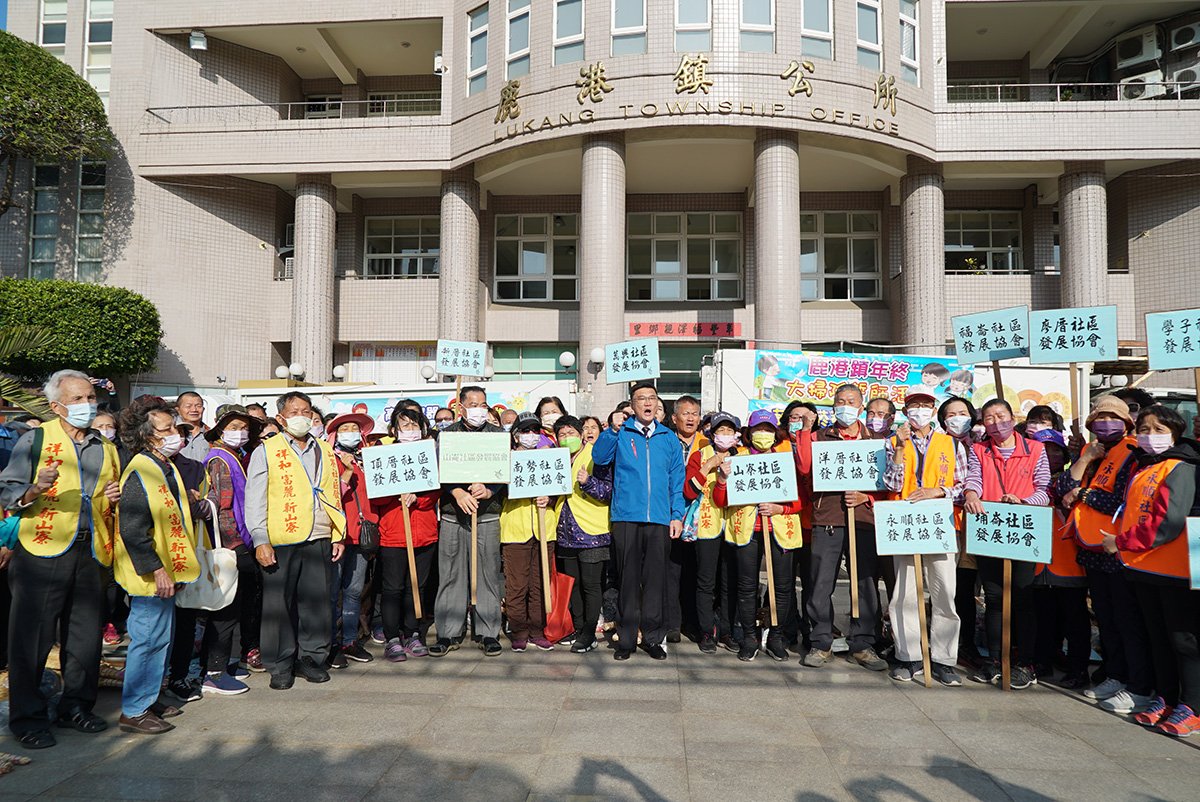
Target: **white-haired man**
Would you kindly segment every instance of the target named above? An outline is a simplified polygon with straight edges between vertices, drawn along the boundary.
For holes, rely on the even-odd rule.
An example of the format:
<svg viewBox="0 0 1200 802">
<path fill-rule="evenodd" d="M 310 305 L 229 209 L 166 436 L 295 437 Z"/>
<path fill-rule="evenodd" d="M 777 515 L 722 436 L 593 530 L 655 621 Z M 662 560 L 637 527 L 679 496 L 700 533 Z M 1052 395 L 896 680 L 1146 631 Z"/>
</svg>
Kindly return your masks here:
<svg viewBox="0 0 1200 802">
<path fill-rule="evenodd" d="M 90 426 L 97 413 L 96 390 L 86 374 L 64 369 L 52 375 L 45 386 L 45 396 L 57 418 L 25 434 L 16 444 L 8 465 L 0 476 L 0 505 L 20 516 L 19 539 L 12 550 L 0 549 L 0 565 L 10 562 L 9 579 L 12 596 L 9 631 L 9 728 L 23 746 L 34 749 L 54 746 L 45 698 L 39 687 L 49 652 L 54 643 L 59 642 L 64 689 L 58 708 L 59 725 L 92 734 L 106 729 L 106 721 L 92 713 L 97 694 L 104 603 L 100 563 L 111 565 L 113 506 L 119 498 L 119 460 L 115 447 Z"/>
</svg>

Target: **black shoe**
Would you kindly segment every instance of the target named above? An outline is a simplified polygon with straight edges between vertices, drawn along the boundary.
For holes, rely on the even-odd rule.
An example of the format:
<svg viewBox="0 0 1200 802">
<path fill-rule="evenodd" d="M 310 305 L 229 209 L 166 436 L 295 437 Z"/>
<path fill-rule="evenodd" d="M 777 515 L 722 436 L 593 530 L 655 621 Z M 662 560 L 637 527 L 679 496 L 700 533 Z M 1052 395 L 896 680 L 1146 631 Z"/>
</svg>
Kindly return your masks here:
<svg viewBox="0 0 1200 802">
<path fill-rule="evenodd" d="M 625 661 L 629 660 L 632 654 L 632 650 L 628 650 L 618 648 L 614 650 L 614 659 L 617 661 Z"/>
<path fill-rule="evenodd" d="M 740 649 L 740 645 L 729 635 L 723 635 L 718 640 L 718 645 L 730 652 L 737 653 Z"/>
<path fill-rule="evenodd" d="M 594 635 L 580 634 L 572 643 L 570 653 L 580 654 L 589 652 L 597 648 L 597 643 Z"/>
<path fill-rule="evenodd" d="M 24 733 L 16 737 L 18 742 L 27 749 L 36 750 L 48 748 L 55 746 L 57 742 L 50 730 L 42 729 Z"/>
<path fill-rule="evenodd" d="M 107 729 L 107 722 L 100 717 L 88 711 L 79 709 L 60 712 L 57 724 L 60 727 L 74 729 L 82 733 L 93 734 L 101 732 Z"/>
<path fill-rule="evenodd" d="M 166 689 L 168 693 L 174 696 L 182 702 L 188 702 L 197 701 L 202 698 L 202 694 L 198 686 L 194 685 L 187 680 L 176 680 L 169 683 Z"/>
<path fill-rule="evenodd" d="M 372 654 L 363 647 L 362 644 L 356 641 L 352 645 L 342 647 L 341 653 L 344 657 L 359 663 L 367 663 L 372 662 L 374 658 Z"/>
<path fill-rule="evenodd" d="M 668 643 L 676 644 L 681 642 L 681 632 L 678 630 L 672 630 L 667 633 L 667 637 L 666 639 Z"/>
<path fill-rule="evenodd" d="M 782 662 L 788 660 L 787 650 L 783 642 L 779 640 L 768 640 L 766 644 L 765 651 L 771 658 L 778 662 Z"/>
<path fill-rule="evenodd" d="M 932 678 L 941 684 L 948 687 L 958 687 L 962 685 L 962 680 L 954 667 L 948 665 L 933 663 L 931 668 Z"/>
<path fill-rule="evenodd" d="M 654 660 L 667 660 L 667 653 L 664 647 L 660 644 L 650 644 L 643 647 L 645 652 Z"/>
<path fill-rule="evenodd" d="M 496 657 L 503 653 L 503 649 L 498 639 L 490 637 L 483 637 L 481 647 L 485 657 Z"/>
<path fill-rule="evenodd" d="M 1065 674 L 1056 684 L 1062 689 L 1078 691 L 1090 686 L 1086 671 L 1082 672 Z"/>
<path fill-rule="evenodd" d="M 714 637 L 710 634 L 706 634 L 702 635 L 699 644 L 699 650 L 705 654 L 715 654 L 717 650 L 717 643 Z"/>
<path fill-rule="evenodd" d="M 319 665 L 310 656 L 303 656 L 295 663 L 295 674 L 300 677 L 311 683 L 323 683 L 329 681 L 330 677 L 329 673 Z"/>
<path fill-rule="evenodd" d="M 460 636 L 456 638 L 438 638 L 436 642 L 429 646 L 429 655 L 435 657 L 441 657 L 459 648 L 464 639 Z"/>
<path fill-rule="evenodd" d="M 582 638 L 582 633 L 578 632 L 571 632 L 560 640 L 559 639 L 558 644 L 565 645 L 571 645 L 578 639 Z"/>
<path fill-rule="evenodd" d="M 284 675 L 272 675 L 269 684 L 269 688 L 275 690 L 287 690 L 292 688 L 294 683 L 294 677 L 290 674 Z"/>
<path fill-rule="evenodd" d="M 740 661 L 747 662 L 753 661 L 758 652 L 758 648 L 757 644 L 747 642 L 739 648 L 738 654 L 738 658 Z"/>
<path fill-rule="evenodd" d="M 339 670 L 347 668 L 348 664 L 347 660 L 341 649 L 334 647 L 331 652 L 327 662 L 328 668 Z"/>
</svg>

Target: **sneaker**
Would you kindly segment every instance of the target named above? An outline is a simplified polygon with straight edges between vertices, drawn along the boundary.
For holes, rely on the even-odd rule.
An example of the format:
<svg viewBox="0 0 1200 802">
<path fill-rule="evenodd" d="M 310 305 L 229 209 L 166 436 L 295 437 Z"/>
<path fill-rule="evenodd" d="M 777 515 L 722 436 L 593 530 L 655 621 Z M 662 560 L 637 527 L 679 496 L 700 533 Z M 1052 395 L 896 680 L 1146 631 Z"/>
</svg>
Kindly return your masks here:
<svg viewBox="0 0 1200 802">
<path fill-rule="evenodd" d="M 952 666 L 934 663 L 931 668 L 931 673 L 934 680 L 947 687 L 958 687 L 962 685 L 962 681 L 955 668 Z"/>
<path fill-rule="evenodd" d="M 537 638 L 531 638 L 529 642 L 538 649 L 542 651 L 550 651 L 555 649 L 554 644 L 544 637 L 539 637 Z"/>
<path fill-rule="evenodd" d="M 667 633 L 666 642 L 672 644 L 676 644 L 681 643 L 682 637 L 680 630 L 671 630 Z"/>
<path fill-rule="evenodd" d="M 1140 712 L 1149 708 L 1156 699 L 1148 695 L 1141 695 L 1133 693 L 1126 689 L 1098 703 L 1098 707 L 1109 712 L 1124 714 L 1130 714 Z"/>
<path fill-rule="evenodd" d="M 802 660 L 802 664 L 807 667 L 820 667 L 831 661 L 833 658 L 832 650 L 823 650 L 814 647 L 808 651 Z"/>
<path fill-rule="evenodd" d="M 382 626 L 371 629 L 371 639 L 374 643 L 382 645 L 387 642 Z"/>
<path fill-rule="evenodd" d="M 498 638 L 484 637 L 481 643 L 481 647 L 485 657 L 495 657 L 501 655 L 503 650 Z"/>
<path fill-rule="evenodd" d="M 715 654 L 717 650 L 717 642 L 712 635 L 707 633 L 701 636 L 698 646 L 700 651 L 705 654 Z"/>
<path fill-rule="evenodd" d="M 393 638 L 386 643 L 384 653 L 385 659 L 393 663 L 404 662 L 407 658 L 406 651 L 400 638 Z"/>
<path fill-rule="evenodd" d="M 1076 673 L 1068 673 L 1063 675 L 1057 683 L 1058 687 L 1066 690 L 1079 691 L 1087 687 L 1088 683 L 1086 672 L 1080 672 Z"/>
<path fill-rule="evenodd" d="M 239 661 L 232 661 L 227 664 L 226 671 L 227 674 L 235 678 L 240 679 L 247 677 L 251 674 L 249 671 L 241 667 Z"/>
<path fill-rule="evenodd" d="M 417 635 L 413 635 L 404 641 L 404 651 L 411 657 L 424 657 L 429 655 L 429 650 Z"/>
<path fill-rule="evenodd" d="M 1001 665 L 997 662 L 987 661 L 974 670 L 967 676 L 970 680 L 976 683 L 998 685 L 1001 680 Z"/>
<path fill-rule="evenodd" d="M 580 654 L 589 652 L 597 648 L 597 642 L 594 636 L 590 636 L 587 634 L 582 634 L 574 640 L 571 646 L 570 652 L 576 654 Z"/>
<path fill-rule="evenodd" d="M 347 659 L 342 649 L 335 646 L 331 650 L 327 663 L 328 667 L 332 669 L 338 670 L 347 668 L 348 664 Z"/>
<path fill-rule="evenodd" d="M 1036 675 L 1030 668 L 1022 666 L 1011 666 L 1010 687 L 1013 690 L 1021 690 L 1037 684 L 1037 679 Z"/>
<path fill-rule="evenodd" d="M 107 646 L 114 646 L 119 645 L 121 641 L 121 637 L 113 624 L 109 623 L 105 627 L 103 635 L 103 643 Z"/>
<path fill-rule="evenodd" d="M 429 655 L 435 657 L 440 657 L 444 656 L 450 652 L 460 648 L 463 638 L 460 636 L 456 638 L 440 638 L 432 645 L 428 649 Z"/>
<path fill-rule="evenodd" d="M 1090 699 L 1098 700 L 1104 700 L 1114 696 L 1125 689 L 1125 684 L 1113 678 L 1108 678 L 1092 688 L 1086 689 L 1082 691 L 1082 695 Z"/>
<path fill-rule="evenodd" d="M 1144 710 L 1134 713 L 1133 718 L 1134 722 L 1146 727 L 1155 727 L 1172 713 L 1171 709 L 1166 706 L 1163 698 L 1160 696 L 1154 698 L 1150 704 Z"/>
<path fill-rule="evenodd" d="M 1156 729 L 1165 734 L 1175 737 L 1187 737 L 1200 731 L 1200 718 L 1187 705 L 1179 704 L 1157 725 Z"/>
<path fill-rule="evenodd" d="M 891 668 L 889 672 L 889 677 L 895 681 L 904 682 L 912 682 L 914 674 L 911 663 L 901 662 Z"/>
<path fill-rule="evenodd" d="M 367 663 L 372 662 L 374 658 L 372 654 L 365 649 L 362 644 L 356 641 L 342 646 L 342 654 L 350 660 L 361 663 Z"/>
<path fill-rule="evenodd" d="M 778 662 L 782 662 L 787 660 L 787 650 L 782 640 L 771 640 L 769 639 L 765 646 L 765 653 L 769 655 L 772 659 Z"/>
<path fill-rule="evenodd" d="M 758 652 L 758 647 L 756 643 L 744 643 L 740 648 L 737 655 L 739 660 L 745 662 L 753 661 Z"/>
<path fill-rule="evenodd" d="M 227 695 L 231 696 L 247 692 L 250 688 L 238 679 L 228 673 L 220 672 L 211 672 L 206 675 L 202 685 L 202 694 Z"/>
<path fill-rule="evenodd" d="M 740 644 L 729 635 L 723 635 L 717 641 L 718 645 L 730 652 L 737 653 L 740 649 Z"/>
<path fill-rule="evenodd" d="M 887 670 L 888 666 L 887 662 L 878 656 L 874 649 L 868 648 L 851 654 L 853 660 L 866 669 L 873 671 L 883 671 Z"/>
<path fill-rule="evenodd" d="M 202 698 L 202 694 L 199 688 L 187 680 L 176 680 L 169 683 L 167 687 L 168 692 L 182 702 L 188 702 L 197 701 Z"/>
<path fill-rule="evenodd" d="M 526 651 L 529 642 L 525 639 L 514 639 L 511 643 L 511 648 L 513 652 L 522 652 Z"/>
<path fill-rule="evenodd" d="M 557 642 L 560 644 L 567 645 L 573 644 L 576 639 L 580 636 L 580 633 L 572 631 L 574 632 L 569 633 Z"/>
<path fill-rule="evenodd" d="M 253 673 L 263 673 L 265 669 L 261 658 L 261 654 L 259 648 L 255 648 L 248 651 L 243 659 L 239 664 L 239 666 Z"/>
</svg>

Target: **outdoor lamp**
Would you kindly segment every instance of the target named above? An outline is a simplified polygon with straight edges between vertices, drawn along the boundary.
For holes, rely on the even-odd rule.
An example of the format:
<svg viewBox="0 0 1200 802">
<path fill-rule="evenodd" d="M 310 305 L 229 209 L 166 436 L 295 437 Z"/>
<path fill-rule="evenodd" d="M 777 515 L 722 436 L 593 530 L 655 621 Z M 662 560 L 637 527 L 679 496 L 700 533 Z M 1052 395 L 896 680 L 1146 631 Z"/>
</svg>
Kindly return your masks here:
<svg viewBox="0 0 1200 802">
<path fill-rule="evenodd" d="M 293 377 L 299 377 L 304 375 L 304 369 L 302 365 L 297 362 L 292 362 L 288 369 L 290 373 Z"/>
<path fill-rule="evenodd" d="M 207 37 L 203 30 L 195 29 L 189 33 L 189 49 L 196 51 L 206 51 L 208 48 Z"/>
<path fill-rule="evenodd" d="M 288 366 L 284 365 L 279 365 L 275 370 L 275 375 L 277 379 L 287 379 L 289 375 L 289 371 Z"/>
<path fill-rule="evenodd" d="M 558 360 L 559 364 L 564 368 L 569 369 L 575 364 L 576 360 L 575 354 L 569 351 L 564 351 L 559 355 Z"/>
</svg>

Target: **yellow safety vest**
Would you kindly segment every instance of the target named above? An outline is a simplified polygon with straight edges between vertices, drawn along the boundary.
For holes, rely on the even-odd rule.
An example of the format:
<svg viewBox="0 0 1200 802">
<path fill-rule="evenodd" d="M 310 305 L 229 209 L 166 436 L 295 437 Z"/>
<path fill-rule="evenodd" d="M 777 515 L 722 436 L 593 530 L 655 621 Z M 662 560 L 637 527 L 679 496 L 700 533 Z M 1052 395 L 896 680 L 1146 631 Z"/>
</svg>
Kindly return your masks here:
<svg viewBox="0 0 1200 802">
<path fill-rule="evenodd" d="M 505 544 L 518 544 L 530 541 L 538 531 L 538 509 L 535 498 L 515 499 L 508 498 L 504 502 L 500 516 L 500 543 Z M 544 519 L 542 531 L 547 542 L 555 542 L 558 518 L 558 511 L 552 502 L 543 512 Z"/>
<path fill-rule="evenodd" d="M 726 515 L 725 540 L 737 546 L 745 546 L 751 542 L 758 514 L 756 505 L 743 505 L 726 508 Z M 770 527 L 776 543 L 783 549 L 795 549 L 803 546 L 803 530 L 800 514 L 780 514 L 770 516 Z M 790 442 L 785 442 L 777 445 L 774 451 L 790 453 Z M 735 450 L 731 455 L 739 452 Z"/>
<path fill-rule="evenodd" d="M 596 499 L 584 492 L 581 485 L 574 478 L 582 468 L 590 475 L 594 472 L 594 464 L 592 458 L 592 444 L 585 444 L 575 456 L 572 463 L 573 487 L 570 497 L 561 497 L 555 512 L 556 520 L 560 513 L 563 504 L 569 504 L 572 515 L 584 533 L 590 535 L 602 535 L 610 532 L 609 504 Z"/>
<path fill-rule="evenodd" d="M 705 484 L 697 513 L 697 540 L 710 540 L 719 537 L 727 525 L 727 520 L 729 512 L 713 503 L 713 490 L 717 482 L 717 469 L 708 473 L 705 477 Z M 716 453 L 715 448 L 711 445 L 705 445 L 700 450 L 700 460 L 702 465 Z"/>
<path fill-rule="evenodd" d="M 179 495 L 178 500 L 171 490 L 162 465 L 146 454 L 138 454 L 130 462 L 121 478 L 122 490 L 131 478 L 140 482 L 146 494 L 154 526 L 152 536 L 156 554 L 174 583 L 192 583 L 199 577 L 199 564 L 196 554 L 196 537 L 186 488 L 176 466 L 170 465 Z M 124 544 L 119 524 L 119 509 L 117 535 L 114 539 L 114 578 L 132 596 L 154 596 L 157 590 L 153 573 L 138 575 Z"/>
<path fill-rule="evenodd" d="M 45 558 L 58 556 L 70 549 L 78 531 L 83 504 L 82 473 L 75 445 L 65 431 L 59 417 L 43 424 L 35 433 L 35 444 L 40 438 L 41 446 L 36 455 L 31 482 L 36 482 L 37 472 L 44 468 L 57 467 L 59 473 L 54 485 L 41 495 L 27 508 L 20 512 L 18 535 L 22 547 L 32 555 Z M 119 479 L 119 458 L 115 446 L 102 440 L 103 463 L 97 482 L 90 496 L 90 505 L 92 510 L 93 554 L 102 565 L 109 566 L 112 562 L 112 506 L 104 494 L 105 484 Z"/>
<path fill-rule="evenodd" d="M 346 521 L 341 502 L 339 463 L 332 449 L 324 440 L 313 438 L 320 452 L 320 464 L 319 480 L 315 488 L 312 484 L 297 452 L 292 446 L 286 435 L 281 434 L 263 443 L 268 469 L 267 494 L 267 526 L 270 543 L 274 546 L 292 545 L 306 541 L 313 532 L 317 503 L 322 504 L 331 521 L 331 542 L 337 543 L 343 539 Z"/>
</svg>

